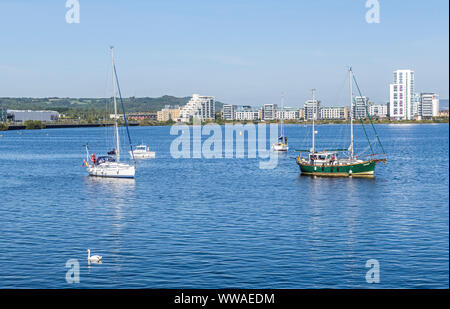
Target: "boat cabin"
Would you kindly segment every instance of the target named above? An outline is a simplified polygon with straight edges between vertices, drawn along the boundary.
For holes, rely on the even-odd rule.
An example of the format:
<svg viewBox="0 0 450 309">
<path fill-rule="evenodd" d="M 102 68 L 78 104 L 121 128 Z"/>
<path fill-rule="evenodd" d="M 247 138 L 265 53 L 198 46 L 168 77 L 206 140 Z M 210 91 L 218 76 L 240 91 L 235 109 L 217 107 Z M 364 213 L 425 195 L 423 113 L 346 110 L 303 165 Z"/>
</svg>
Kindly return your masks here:
<svg viewBox="0 0 450 309">
<path fill-rule="evenodd" d="M 138 151 L 148 151 L 149 149 L 149 147 L 145 145 L 138 145 L 135 150 Z"/>
<path fill-rule="evenodd" d="M 97 165 L 100 164 L 108 162 L 115 162 L 115 159 L 111 156 L 101 156 L 96 159 L 96 163 Z"/>
<path fill-rule="evenodd" d="M 336 152 L 329 152 L 325 151 L 323 152 L 313 153 L 309 154 L 309 163 L 313 165 L 332 164 L 336 161 L 338 157 L 338 153 Z"/>
</svg>

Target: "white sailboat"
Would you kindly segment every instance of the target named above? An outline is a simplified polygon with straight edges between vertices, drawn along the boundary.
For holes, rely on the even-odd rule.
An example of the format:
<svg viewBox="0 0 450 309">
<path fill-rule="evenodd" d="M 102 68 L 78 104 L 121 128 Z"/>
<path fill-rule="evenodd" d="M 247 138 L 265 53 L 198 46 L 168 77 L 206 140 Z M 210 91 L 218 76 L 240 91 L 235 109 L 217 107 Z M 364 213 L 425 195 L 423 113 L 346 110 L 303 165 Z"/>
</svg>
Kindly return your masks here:
<svg viewBox="0 0 450 309">
<path fill-rule="evenodd" d="M 272 149 L 275 151 L 282 152 L 287 152 L 289 149 L 288 145 L 287 138 L 284 133 L 284 95 L 282 95 L 281 104 L 281 108 L 283 112 L 283 115 L 281 115 L 281 132 L 280 137 L 279 137 L 277 142 L 272 145 Z"/>
<path fill-rule="evenodd" d="M 113 47 L 111 47 L 112 69 L 113 94 L 114 110 L 115 147 L 115 149 L 109 152 L 108 155 L 98 157 L 94 154 L 89 153 L 88 145 L 86 143 L 86 159 L 83 163 L 90 176 L 94 176 L 112 178 L 134 178 L 136 169 L 136 163 L 133 155 L 133 151 L 125 112 L 114 62 L 114 58 Z M 116 87 L 117 87 L 123 111 L 125 124 L 126 129 L 131 150 L 131 157 L 134 164 L 121 163 L 120 142 L 118 120 L 116 94 Z"/>
</svg>

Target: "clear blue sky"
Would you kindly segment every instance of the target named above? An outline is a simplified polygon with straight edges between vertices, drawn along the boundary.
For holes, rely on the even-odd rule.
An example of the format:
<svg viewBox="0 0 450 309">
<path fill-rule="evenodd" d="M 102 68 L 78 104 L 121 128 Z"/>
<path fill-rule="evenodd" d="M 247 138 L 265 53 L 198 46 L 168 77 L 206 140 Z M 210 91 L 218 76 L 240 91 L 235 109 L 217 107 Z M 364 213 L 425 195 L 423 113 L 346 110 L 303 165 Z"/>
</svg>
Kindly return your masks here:
<svg viewBox="0 0 450 309">
<path fill-rule="evenodd" d="M 194 93 L 213 95 L 222 102 L 255 105 L 279 102 L 281 92 L 286 92 L 286 106 L 301 106 L 310 96 L 310 88 L 316 88 L 318 97 L 326 105 L 343 105 L 348 94 L 345 82 L 347 65 L 352 65 L 364 93 L 377 103 L 387 102 L 389 95 L 389 87 L 394 69 L 410 68 L 416 71 L 416 91 L 438 92 L 442 99 L 449 97 L 449 9 L 447 0 L 394 0 L 380 0 L 380 24 L 368 24 L 365 20 L 365 0 L 318 0 L 314 1 L 288 0 L 210 0 L 206 1 L 188 0 L 135 1 L 115 0 L 79 0 L 81 7 L 80 24 L 65 23 L 66 0 L 0 0 L 0 96 L 65 97 L 108 97 L 109 45 L 114 45 L 116 49 L 118 70 L 124 96 L 159 96 L 163 95 L 188 96 Z"/>
</svg>

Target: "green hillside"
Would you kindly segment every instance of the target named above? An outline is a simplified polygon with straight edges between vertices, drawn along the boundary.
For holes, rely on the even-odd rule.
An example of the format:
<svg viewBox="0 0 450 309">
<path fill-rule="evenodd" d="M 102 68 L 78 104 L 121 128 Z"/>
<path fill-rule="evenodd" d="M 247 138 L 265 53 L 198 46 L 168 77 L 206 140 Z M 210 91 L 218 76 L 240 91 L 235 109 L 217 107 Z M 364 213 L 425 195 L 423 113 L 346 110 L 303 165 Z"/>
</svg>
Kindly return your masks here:
<svg viewBox="0 0 450 309">
<path fill-rule="evenodd" d="M 58 98 L 54 97 L 46 98 L 13 98 L 5 97 L 0 99 L 0 108 L 27 110 L 55 110 L 61 113 L 71 114 L 73 112 L 85 112 L 89 111 L 97 113 L 101 113 L 104 112 L 107 105 L 112 100 L 109 98 Z M 155 112 L 162 109 L 167 105 L 178 105 L 183 106 L 189 101 L 190 97 L 184 97 L 180 98 L 166 95 L 161 97 L 155 98 L 148 97 L 136 98 L 137 97 L 124 98 L 124 102 L 127 112 Z M 219 102 L 216 102 L 216 110 L 221 110 L 223 104 Z"/>
</svg>

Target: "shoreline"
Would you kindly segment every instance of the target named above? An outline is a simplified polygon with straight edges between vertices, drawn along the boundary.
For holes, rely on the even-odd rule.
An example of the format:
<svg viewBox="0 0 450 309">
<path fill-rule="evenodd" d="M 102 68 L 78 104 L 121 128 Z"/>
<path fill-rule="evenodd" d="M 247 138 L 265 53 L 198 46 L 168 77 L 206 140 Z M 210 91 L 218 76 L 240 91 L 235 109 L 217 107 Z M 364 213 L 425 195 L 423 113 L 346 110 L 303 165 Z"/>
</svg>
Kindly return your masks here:
<svg viewBox="0 0 450 309">
<path fill-rule="evenodd" d="M 45 124 L 44 122 L 45 127 L 41 128 L 27 129 L 25 125 L 9 125 L 7 129 L 3 131 L 17 130 L 31 130 L 50 129 L 54 129 L 75 128 L 80 128 L 101 127 L 107 127 L 115 125 L 109 123 L 105 124 Z M 139 124 L 137 123 L 130 123 L 127 125 L 132 126 L 139 126 Z"/>
<path fill-rule="evenodd" d="M 27 129 L 25 125 L 9 125 L 7 129 L 2 131 L 19 130 L 29 130 L 52 129 L 79 128 L 85 128 L 113 126 L 114 124 L 110 123 L 104 124 L 100 124 L 96 123 L 94 124 L 45 124 L 45 128 L 39 128 Z M 429 120 L 421 121 L 408 121 L 376 122 L 372 123 L 375 125 L 413 125 L 418 124 L 422 125 L 431 124 L 449 124 L 448 118 L 447 121 L 433 121 Z M 208 125 L 217 124 L 221 126 L 233 124 L 231 125 L 261 124 L 259 123 L 272 124 L 276 124 L 276 122 L 222 122 L 218 123 L 212 122 L 202 123 L 202 125 Z M 176 125 L 176 123 L 167 124 L 163 123 L 157 123 L 145 125 L 138 123 L 130 123 L 127 125 L 134 127 L 162 127 L 167 126 Z M 314 124 L 318 126 L 323 125 L 350 125 L 346 122 L 329 122 L 319 122 Z M 305 126 L 313 124 L 311 122 L 301 122 L 289 123 L 289 122 L 284 125 L 301 125 Z M 193 124 L 185 123 L 179 123 L 187 126 L 193 126 Z M 370 125 L 370 122 L 364 122 L 365 125 Z M 353 125 L 362 125 L 358 122 Z"/>
</svg>

